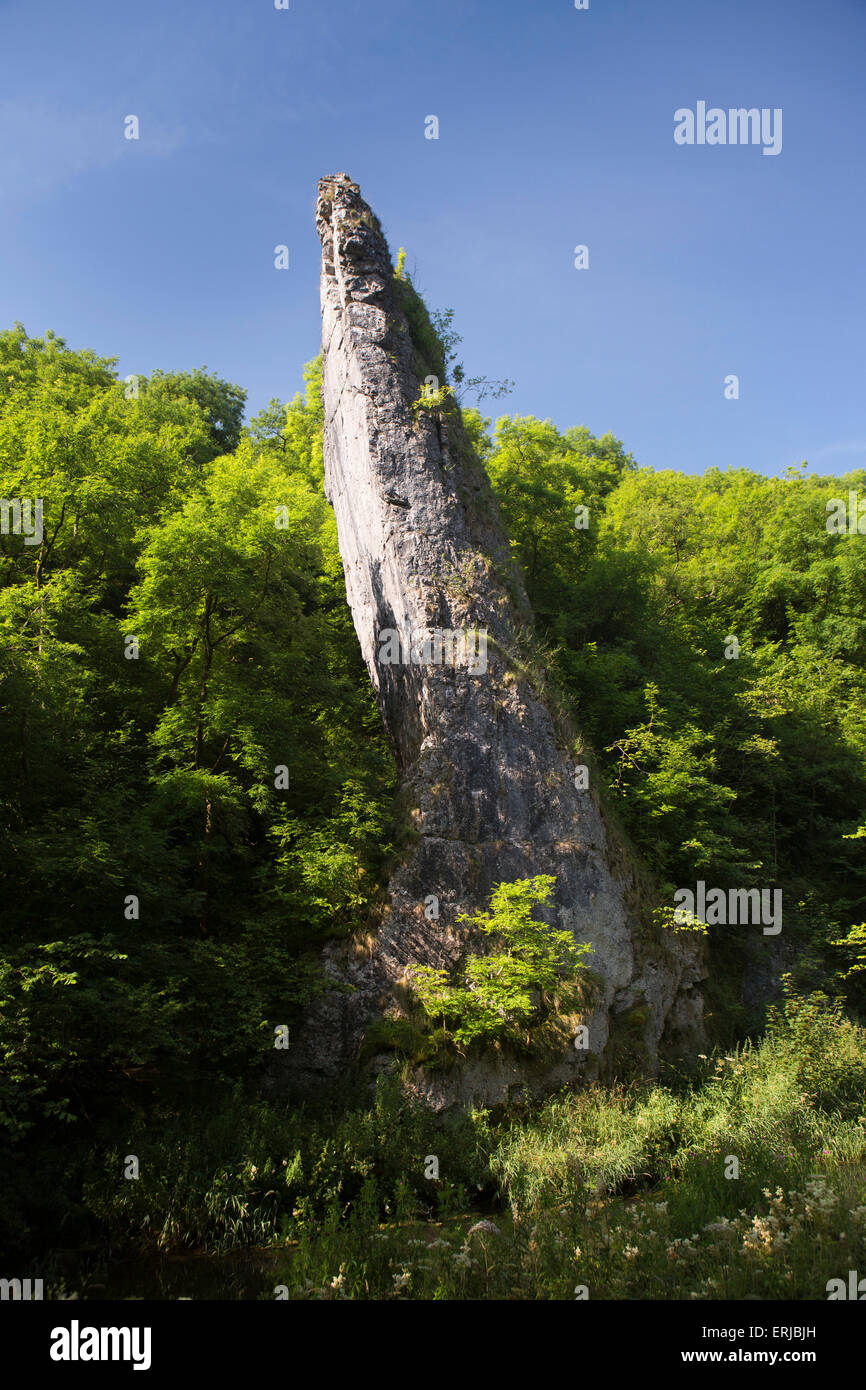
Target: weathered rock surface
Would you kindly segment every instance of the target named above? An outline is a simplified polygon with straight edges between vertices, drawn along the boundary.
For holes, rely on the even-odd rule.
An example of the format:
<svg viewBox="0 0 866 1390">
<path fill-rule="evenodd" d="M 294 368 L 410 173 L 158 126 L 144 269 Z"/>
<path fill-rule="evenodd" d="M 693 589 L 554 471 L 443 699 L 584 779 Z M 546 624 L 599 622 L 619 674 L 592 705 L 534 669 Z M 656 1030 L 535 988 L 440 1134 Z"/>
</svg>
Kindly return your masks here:
<svg viewBox="0 0 866 1390">
<path fill-rule="evenodd" d="M 562 1055 L 532 1072 L 498 1057 L 443 1075 L 418 1076 L 418 1087 L 437 1108 L 453 1102 L 496 1102 L 528 1082 L 537 1090 L 596 1069 L 616 1016 L 632 1012 L 649 1055 L 655 1055 L 662 1038 L 700 1034 L 702 953 L 694 938 L 649 935 L 637 922 L 639 891 L 626 856 L 610 837 L 593 793 L 574 789 L 574 753 L 519 658 L 529 613 L 485 472 L 466 441 L 457 411 L 417 408 L 425 366 L 410 337 L 387 245 L 357 186 L 343 173 L 320 182 L 316 223 L 322 243 L 323 376 L 326 492 L 335 512 L 348 596 L 362 651 L 396 754 L 409 833 L 400 864 L 389 879 L 387 911 L 366 941 L 329 950 L 325 969 L 355 992 L 332 992 L 317 1001 L 285 1060 L 290 1087 L 319 1086 L 342 1076 L 357 1051 L 370 1020 L 399 1010 L 406 970 L 413 964 L 453 965 L 466 947 L 457 914 L 484 909 L 494 884 L 543 873 L 557 877 L 549 918 L 594 947 L 588 963 L 601 982 L 597 1001 L 585 1020 L 591 1037 L 588 1053 L 564 1044 Z M 431 659 L 393 664 L 383 660 L 383 632 L 415 633 L 416 655 L 436 658 L 436 649 L 418 650 L 417 642 L 433 631 L 486 631 L 486 670 L 466 657 L 455 664 Z M 439 920 L 427 920 L 423 907 L 430 894 L 439 900 Z"/>
</svg>

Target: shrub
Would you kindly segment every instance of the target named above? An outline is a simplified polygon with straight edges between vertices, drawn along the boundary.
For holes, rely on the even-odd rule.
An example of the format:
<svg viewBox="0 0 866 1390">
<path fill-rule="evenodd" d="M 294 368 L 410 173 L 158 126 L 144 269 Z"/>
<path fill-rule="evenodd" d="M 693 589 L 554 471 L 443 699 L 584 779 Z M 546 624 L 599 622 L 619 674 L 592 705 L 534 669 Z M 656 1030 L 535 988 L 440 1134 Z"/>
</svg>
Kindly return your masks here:
<svg viewBox="0 0 866 1390">
<path fill-rule="evenodd" d="M 414 986 L 424 1011 L 431 1020 L 441 1019 L 444 1038 L 450 1024 L 452 1040 L 459 1046 L 523 1037 L 533 1017 L 537 1020 L 556 995 L 564 1006 L 577 1004 L 575 978 L 579 973 L 590 944 L 576 944 L 570 931 L 552 929 L 532 917 L 532 909 L 548 901 L 555 879 L 549 874 L 497 885 L 491 896 L 492 913 L 463 914 L 457 919 L 500 941 L 501 949 L 488 955 L 469 954 L 463 963 L 458 983 L 450 983 L 447 972 L 420 965 L 413 969 Z"/>
</svg>

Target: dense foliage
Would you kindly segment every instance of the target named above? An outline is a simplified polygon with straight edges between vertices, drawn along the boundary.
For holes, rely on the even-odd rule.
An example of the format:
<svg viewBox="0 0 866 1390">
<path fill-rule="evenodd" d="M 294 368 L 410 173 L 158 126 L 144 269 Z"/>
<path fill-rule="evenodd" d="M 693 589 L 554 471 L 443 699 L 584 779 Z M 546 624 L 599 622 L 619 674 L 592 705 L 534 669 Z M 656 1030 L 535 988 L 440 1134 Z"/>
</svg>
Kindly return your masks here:
<svg viewBox="0 0 866 1390">
<path fill-rule="evenodd" d="M 786 1143 L 799 1158 L 778 1180 L 798 1184 L 824 1147 L 860 1163 L 852 1086 L 862 1088 L 863 1034 L 817 1006 L 791 1003 L 762 1052 L 736 1059 L 689 1099 L 569 1098 L 507 1137 L 477 1118 L 435 1137 L 415 1111 L 354 1111 L 313 1122 L 243 1095 L 273 1046 L 275 1026 L 292 1024 L 316 987 L 320 944 L 365 924 L 391 847 L 394 771 L 347 608 L 334 522 L 323 493 L 320 364 L 307 368 L 307 393 L 242 425 L 244 391 L 203 370 L 119 381 L 113 361 L 70 350 L 60 338 L 29 339 L 20 325 L 0 335 L 0 497 L 43 501 L 40 537 L 6 523 L 0 536 L 0 1220 L 9 1250 L 80 1241 L 97 1228 L 120 1236 L 225 1245 L 305 1229 L 293 1289 L 340 1277 L 339 1213 L 353 1207 L 365 1242 L 382 1214 L 418 1211 L 427 1179 L 409 1180 L 429 1149 L 454 1167 L 433 1207 L 443 1219 L 469 1204 L 469 1188 L 512 1207 L 516 1282 L 535 1279 L 535 1296 L 563 1296 L 560 1276 L 525 1275 L 520 1213 L 542 1201 L 537 1171 L 558 1202 L 578 1171 L 587 1184 L 682 1180 L 692 1158 L 748 1118 L 729 1109 L 742 1075 L 753 1105 L 778 1097 L 778 1125 L 753 1139 L 762 1163 Z M 827 531 L 827 501 L 866 488 L 866 472 L 814 479 L 804 466 L 777 480 L 736 469 L 697 476 L 641 471 L 616 439 L 520 416 L 491 422 L 465 409 L 467 433 L 485 460 L 538 621 L 537 654 L 592 750 L 591 775 L 654 879 L 654 910 L 688 885 L 782 889 L 785 928 L 778 942 L 743 927 L 711 929 L 710 1021 L 725 1047 L 763 1027 L 760 992 L 749 983 L 787 967 L 796 990 L 842 993 L 855 1015 L 866 1005 L 866 535 Z M 514 1036 L 563 975 L 560 946 L 532 918 L 533 884 L 503 886 L 487 920 L 496 954 L 467 958 L 458 980 L 427 980 L 429 1011 L 468 1044 L 497 1034 L 503 1007 Z M 457 345 L 449 316 L 429 316 L 407 277 L 402 293 L 421 364 L 444 382 Z M 473 1250 L 461 1244 L 443 1288 L 483 1297 Z M 598 1106 L 632 1158 L 601 1171 Z M 833 1096 L 828 1109 L 794 1052 L 807 1045 Z M 117 1180 L 127 1151 L 149 1163 L 148 1181 Z M 381 1273 L 392 1293 L 408 1283 L 385 1259 Z M 667 1139 L 649 1152 L 657 1110 Z M 253 1201 L 268 1171 L 267 1202 Z M 799 1115 L 802 1095 L 819 1118 Z M 670 1238 L 685 1240 L 686 1215 Z"/>
<path fill-rule="evenodd" d="M 2 960 L 0 964 L 0 1124 L 17 1160 L 3 1190 L 11 1220 L 25 1226 L 32 1207 L 50 1207 L 63 1183 L 26 1181 L 28 1167 L 121 1115 L 170 1111 L 192 1092 L 253 1069 L 314 986 L 313 949 L 327 937 L 357 927 L 376 890 L 379 860 L 387 848 L 392 766 L 347 609 L 333 516 L 322 493 L 322 410 L 317 367 L 309 369 L 307 397 L 264 412 L 240 435 L 241 391 L 205 373 L 156 375 L 131 386 L 118 381 L 112 362 L 67 349 L 61 338 L 31 339 L 19 327 L 0 336 L 0 492 L 5 499 L 43 499 L 42 542 L 4 533 L 0 563 L 0 701 Z"/>
<path fill-rule="evenodd" d="M 708 887 L 782 889 L 785 926 L 779 946 L 800 987 L 842 988 L 862 1008 L 862 935 L 856 931 L 866 916 L 866 861 L 862 827 L 866 802 L 866 534 L 828 530 L 828 503 L 857 489 L 866 498 L 866 469 L 840 478 L 811 478 L 805 465 L 776 480 L 738 469 L 696 476 L 639 470 L 617 440 L 522 417 L 500 419 L 491 440 L 477 414 L 474 421 L 556 679 L 567 694 L 621 819 L 659 882 L 660 901 L 702 879 Z M 769 939 L 756 940 L 753 927 L 726 926 L 713 935 L 719 1025 L 736 1031 L 760 1021 L 739 1003 L 741 976 Z M 738 989 L 721 996 L 723 981 L 736 981 Z"/>
</svg>

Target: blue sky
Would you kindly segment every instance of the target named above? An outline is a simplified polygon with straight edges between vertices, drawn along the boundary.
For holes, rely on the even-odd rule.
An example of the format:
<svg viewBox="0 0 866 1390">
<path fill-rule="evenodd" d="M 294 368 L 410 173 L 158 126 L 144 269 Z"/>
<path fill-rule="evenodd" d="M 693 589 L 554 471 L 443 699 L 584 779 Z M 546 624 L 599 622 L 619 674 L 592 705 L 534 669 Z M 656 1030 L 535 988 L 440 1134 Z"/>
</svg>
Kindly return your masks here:
<svg viewBox="0 0 866 1390">
<path fill-rule="evenodd" d="M 295 0 L 286 12 L 270 0 L 40 0 L 0 0 L 0 324 L 21 321 L 33 336 L 54 328 L 73 347 L 118 357 L 121 374 L 205 366 L 249 390 L 248 413 L 293 395 L 319 345 L 318 244 L 312 219 L 318 177 L 344 169 L 358 182 L 433 307 L 453 307 L 468 373 L 515 379 L 514 395 L 484 409 L 530 414 L 617 435 L 644 466 L 692 471 L 742 465 L 773 475 L 806 458 L 814 472 L 840 473 L 866 465 L 864 228 L 866 224 L 866 0 L 591 0 L 586 12 L 563 0 Z M 717 107 L 783 108 L 783 148 L 774 158 L 755 146 L 677 146 L 673 112 L 702 100 Z M 291 269 L 274 269 L 275 245 L 290 246 Z M 124 140 L 123 121 L 139 116 L 141 140 Z M 740 377 L 740 400 L 724 399 L 726 375 Z M 574 269 L 575 245 L 589 246 L 589 270 Z M 440 139 L 424 139 L 425 116 L 439 116 Z"/>
</svg>

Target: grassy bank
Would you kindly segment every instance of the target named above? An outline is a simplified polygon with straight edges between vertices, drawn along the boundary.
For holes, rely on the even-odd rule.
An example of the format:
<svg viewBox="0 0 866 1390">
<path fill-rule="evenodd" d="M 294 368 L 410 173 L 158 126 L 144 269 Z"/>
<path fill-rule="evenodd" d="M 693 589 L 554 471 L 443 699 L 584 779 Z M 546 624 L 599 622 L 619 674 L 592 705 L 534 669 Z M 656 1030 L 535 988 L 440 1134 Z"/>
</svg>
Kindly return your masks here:
<svg viewBox="0 0 866 1390">
<path fill-rule="evenodd" d="M 590 1087 L 497 1117 L 481 1111 L 440 1122 L 401 1094 L 398 1084 L 381 1082 L 372 1106 L 319 1117 L 233 1095 L 221 1108 L 132 1136 L 123 1149 L 93 1157 L 80 1199 L 95 1228 L 124 1252 L 233 1251 L 255 1245 L 281 1251 L 274 1265 L 273 1288 L 286 1298 L 783 1298 L 824 1299 L 828 1280 L 866 1269 L 866 1033 L 822 997 L 790 997 L 759 1043 L 704 1060 L 702 1077 L 688 1083 L 620 1088 Z M 139 1179 L 121 1177 L 127 1152 L 139 1158 Z"/>
</svg>

